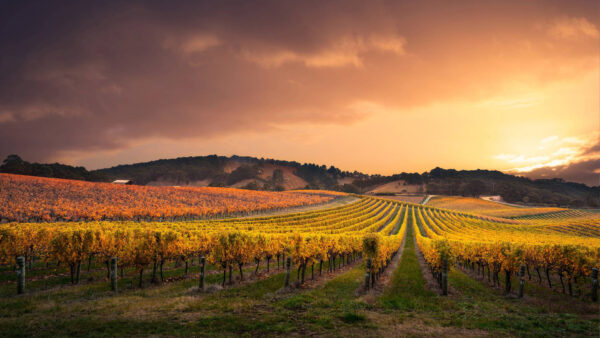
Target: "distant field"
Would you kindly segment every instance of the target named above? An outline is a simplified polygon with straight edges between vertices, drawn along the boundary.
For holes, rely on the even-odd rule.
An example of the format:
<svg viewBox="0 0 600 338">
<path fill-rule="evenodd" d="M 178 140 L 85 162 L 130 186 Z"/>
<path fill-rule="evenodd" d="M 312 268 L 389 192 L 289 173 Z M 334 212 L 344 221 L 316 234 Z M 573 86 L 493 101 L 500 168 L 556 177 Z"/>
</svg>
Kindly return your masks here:
<svg viewBox="0 0 600 338">
<path fill-rule="evenodd" d="M 147 220 L 188 219 L 232 215 L 243 215 L 260 211 L 272 210 L 325 203 L 345 194 L 331 191 L 312 191 L 274 192 L 212 187 L 168 187 L 128 186 L 112 184 L 5 174 L 0 174 L 0 220 L 9 221 L 48 221 L 65 220 L 69 221 L 86 220 L 121 220 L 142 219 Z"/>
<path fill-rule="evenodd" d="M 395 196 L 380 196 L 383 198 L 406 202 L 411 203 L 418 204 L 422 202 L 425 196 L 423 195 L 397 195 Z"/>
<path fill-rule="evenodd" d="M 503 204 L 477 198 L 450 196 L 436 196 L 431 198 L 427 204 L 428 205 L 440 208 L 469 212 L 496 217 L 517 217 L 556 212 L 568 210 L 564 208 L 546 207 L 522 207 L 510 206 Z"/>
</svg>

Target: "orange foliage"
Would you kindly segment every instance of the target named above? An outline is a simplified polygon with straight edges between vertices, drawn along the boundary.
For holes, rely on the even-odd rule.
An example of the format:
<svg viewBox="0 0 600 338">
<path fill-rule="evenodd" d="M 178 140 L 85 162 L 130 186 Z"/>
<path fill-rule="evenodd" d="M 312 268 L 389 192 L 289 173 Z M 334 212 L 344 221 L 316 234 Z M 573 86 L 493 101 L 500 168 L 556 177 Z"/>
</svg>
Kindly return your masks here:
<svg viewBox="0 0 600 338">
<path fill-rule="evenodd" d="M 246 214 L 251 212 L 322 203 L 329 201 L 341 193 L 320 191 L 310 192 L 272 192 L 212 187 L 169 187 L 125 186 L 112 184 L 5 174 L 0 174 L 0 220 L 23 222 L 30 221 L 49 221 L 64 220 L 68 221 L 93 220 L 166 220 Z"/>
</svg>

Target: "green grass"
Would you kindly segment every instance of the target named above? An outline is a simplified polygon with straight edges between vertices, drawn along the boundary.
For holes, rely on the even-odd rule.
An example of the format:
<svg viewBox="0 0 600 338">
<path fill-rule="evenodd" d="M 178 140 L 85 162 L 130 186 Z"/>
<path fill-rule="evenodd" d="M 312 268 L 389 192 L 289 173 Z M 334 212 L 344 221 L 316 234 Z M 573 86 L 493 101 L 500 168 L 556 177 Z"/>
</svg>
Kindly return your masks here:
<svg viewBox="0 0 600 338">
<path fill-rule="evenodd" d="M 413 230 L 412 226 L 408 226 L 406 232 L 406 237 L 404 250 L 398 268 L 394 271 L 390 285 L 379 299 L 380 304 L 384 307 L 394 309 L 410 311 L 418 310 L 439 311 L 438 296 L 425 288 L 425 282 L 417 258 L 415 250 L 415 243 L 413 239 Z"/>
</svg>

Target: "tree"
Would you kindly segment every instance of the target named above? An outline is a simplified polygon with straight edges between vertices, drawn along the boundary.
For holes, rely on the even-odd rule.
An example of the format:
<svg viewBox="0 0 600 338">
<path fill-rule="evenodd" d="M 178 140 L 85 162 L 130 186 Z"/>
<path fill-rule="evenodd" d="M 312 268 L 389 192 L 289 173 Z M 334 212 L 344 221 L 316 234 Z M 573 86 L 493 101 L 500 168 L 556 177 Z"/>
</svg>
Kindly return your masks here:
<svg viewBox="0 0 600 338">
<path fill-rule="evenodd" d="M 472 196 L 476 197 L 480 195 L 485 193 L 487 190 L 487 188 L 484 182 L 480 180 L 472 180 L 465 185 L 463 189 L 463 195 Z"/>
<path fill-rule="evenodd" d="M 271 179 L 271 183 L 272 181 L 273 186 L 282 185 L 284 182 L 284 178 L 283 171 L 279 168 L 274 170 Z"/>
</svg>

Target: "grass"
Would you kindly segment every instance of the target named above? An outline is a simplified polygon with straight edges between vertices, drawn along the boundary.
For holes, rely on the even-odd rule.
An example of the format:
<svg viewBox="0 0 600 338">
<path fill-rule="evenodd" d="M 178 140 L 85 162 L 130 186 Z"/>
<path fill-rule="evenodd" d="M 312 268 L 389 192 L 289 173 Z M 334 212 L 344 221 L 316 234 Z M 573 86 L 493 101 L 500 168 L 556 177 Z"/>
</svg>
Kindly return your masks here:
<svg viewBox="0 0 600 338">
<path fill-rule="evenodd" d="M 48 290 L 40 290 L 19 296 L 7 294 L 14 291 L 14 284 L 0 285 L 0 336 L 146 336 L 150 335 L 187 336 L 239 336 L 322 335 L 327 336 L 434 335 L 553 336 L 598 336 L 600 324 L 596 304 L 568 307 L 569 303 L 581 301 L 534 285 L 526 287 L 531 296 L 528 300 L 504 296 L 500 290 L 494 289 L 456 269 L 450 271 L 448 280 L 453 292 L 446 298 L 427 289 L 416 253 L 412 226 L 407 228 L 405 248 L 397 268 L 383 293 L 374 304 L 366 303 L 356 293 L 364 278 L 364 266 L 358 265 L 310 289 L 300 289 L 290 292 L 281 290 L 285 275 L 281 272 L 249 284 L 232 287 L 213 293 L 200 294 L 192 290 L 197 284 L 197 278 L 184 279 L 163 285 L 143 288 L 127 288 L 128 278 L 122 281 L 122 292 L 115 296 L 110 292 L 108 281 L 92 281 L 73 286 L 54 287 Z M 207 284 L 218 284 L 222 278 L 221 274 L 207 276 Z M 561 306 L 548 307 L 545 300 L 552 292 L 552 302 L 558 302 Z M 181 268 L 165 271 L 167 277 L 182 274 Z M 293 270 L 292 282 L 296 277 Z"/>
<path fill-rule="evenodd" d="M 397 269 L 394 272 L 389 287 L 385 289 L 384 293 L 379 299 L 380 304 L 386 308 L 410 311 L 419 310 L 437 311 L 439 306 L 437 300 L 438 296 L 425 288 L 425 282 L 417 258 L 415 250 L 415 243 L 413 239 L 413 230 L 412 226 L 408 226 L 406 232 L 406 237 L 404 251 Z"/>
</svg>

